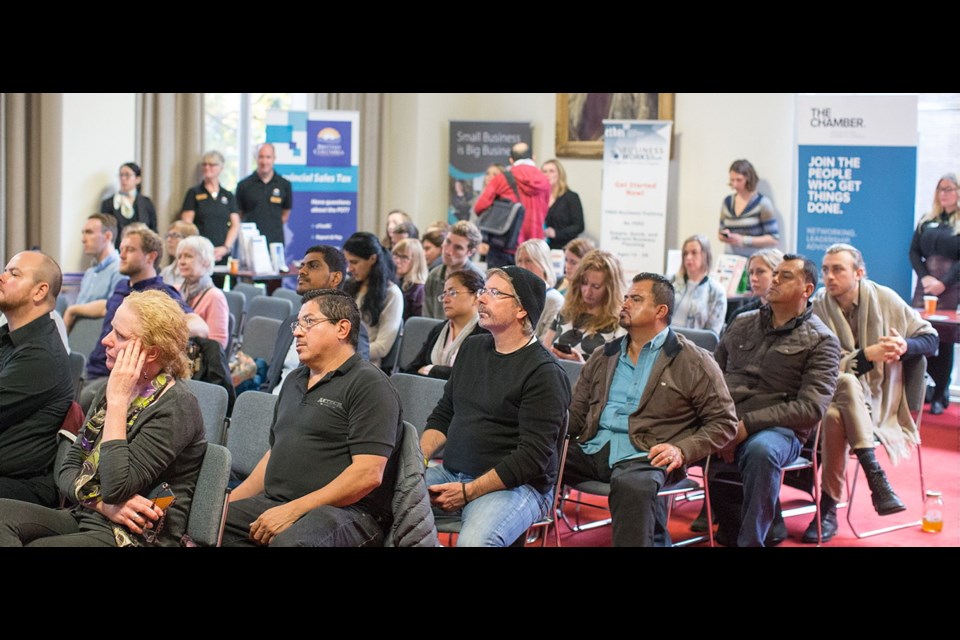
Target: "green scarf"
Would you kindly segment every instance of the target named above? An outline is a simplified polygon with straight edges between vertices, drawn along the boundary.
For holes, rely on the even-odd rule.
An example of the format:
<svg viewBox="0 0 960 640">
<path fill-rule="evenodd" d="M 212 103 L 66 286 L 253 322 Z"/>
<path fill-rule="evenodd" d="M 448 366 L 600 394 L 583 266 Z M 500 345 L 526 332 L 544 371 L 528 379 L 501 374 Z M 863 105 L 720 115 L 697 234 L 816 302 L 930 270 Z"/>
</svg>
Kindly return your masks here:
<svg viewBox="0 0 960 640">
<path fill-rule="evenodd" d="M 99 473 L 100 452 L 102 430 L 105 421 L 106 405 L 105 393 L 96 410 L 78 434 L 78 441 L 83 451 L 83 460 L 81 469 L 73 484 L 73 493 L 77 503 L 92 508 L 102 500 Z M 151 382 L 142 395 L 138 395 L 130 404 L 127 415 L 127 429 L 131 428 L 142 411 L 155 402 L 172 378 L 164 373 L 160 373 Z M 118 546 L 139 546 L 137 542 L 126 528 L 114 523 L 113 530 Z"/>
</svg>

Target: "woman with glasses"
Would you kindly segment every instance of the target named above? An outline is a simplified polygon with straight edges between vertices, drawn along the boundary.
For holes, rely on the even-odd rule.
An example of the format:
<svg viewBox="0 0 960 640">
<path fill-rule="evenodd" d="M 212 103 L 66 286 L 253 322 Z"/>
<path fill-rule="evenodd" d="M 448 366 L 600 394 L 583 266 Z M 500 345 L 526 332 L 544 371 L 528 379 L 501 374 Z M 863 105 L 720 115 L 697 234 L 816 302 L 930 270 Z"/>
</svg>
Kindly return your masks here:
<svg viewBox="0 0 960 640">
<path fill-rule="evenodd" d="M 380 243 L 374 234 L 367 232 L 356 232 L 344 242 L 343 251 L 347 264 L 347 271 L 350 276 L 343 288 L 355 301 L 361 312 L 361 320 L 368 332 L 370 347 L 370 363 L 380 366 L 382 360 L 390 351 L 400 333 L 403 311 L 403 294 L 395 282 L 395 267 L 389 252 Z"/>
<path fill-rule="evenodd" d="M 938 296 L 937 309 L 941 311 L 956 311 L 960 302 L 960 210 L 958 206 L 958 179 L 955 173 L 948 173 L 943 175 L 937 183 L 931 212 L 921 220 L 913 237 L 910 249 L 910 259 L 919 279 L 911 306 L 923 307 L 923 296 L 928 295 Z M 950 378 L 954 359 L 954 345 L 950 342 L 940 342 L 938 356 L 928 357 L 928 370 L 935 383 L 935 389 L 931 404 L 931 414 L 940 415 L 949 403 Z"/>
<path fill-rule="evenodd" d="M 403 320 L 405 321 L 412 316 L 422 316 L 424 293 L 424 286 L 428 273 L 427 265 L 423 247 L 418 239 L 407 238 L 397 242 L 391 252 L 396 269 L 396 275 L 400 279 L 403 296 Z"/>
<path fill-rule="evenodd" d="M 119 172 L 119 191 L 113 196 L 102 201 L 100 213 L 113 215 L 117 220 L 117 232 L 115 236 L 115 246 L 119 249 L 124 227 L 131 222 L 141 222 L 147 225 L 153 231 L 158 232 L 156 211 L 153 202 L 140 192 L 141 180 L 141 167 L 132 161 L 121 165 Z"/>
<path fill-rule="evenodd" d="M 535 334 L 538 339 L 543 337 L 563 306 L 564 298 L 554 287 L 556 276 L 550 257 L 550 249 L 546 241 L 539 239 L 531 239 L 519 244 L 515 256 L 515 264 L 533 273 L 544 281 L 546 286 L 545 303 L 540 320 L 535 328 Z"/>
<path fill-rule="evenodd" d="M 596 248 L 584 256 L 572 278 L 560 313 L 542 339 L 544 346 L 558 358 L 584 363 L 593 351 L 608 341 L 626 334 L 626 330 L 619 326 L 619 315 L 624 295 L 625 287 L 620 260 L 612 253 Z"/>
<path fill-rule="evenodd" d="M 196 225 L 178 219 L 170 227 L 165 236 L 165 256 L 169 256 L 170 262 L 158 273 L 166 284 L 179 289 L 183 283 L 183 278 L 179 271 L 176 258 L 177 254 L 177 248 L 181 240 L 188 237 L 197 236 L 199 231 Z"/>
<path fill-rule="evenodd" d="M 449 276 L 444 283 L 444 291 L 437 297 L 442 303 L 446 321 L 439 323 L 431 330 L 418 354 L 404 372 L 449 380 L 451 370 L 461 345 L 469 336 L 490 333 L 478 325 L 477 291 L 484 287 L 484 278 L 473 270 L 462 270 Z"/>
<path fill-rule="evenodd" d="M 180 215 L 181 220 L 195 224 L 201 236 L 208 238 L 214 246 L 215 264 L 225 264 L 231 254 L 240 229 L 240 221 L 239 208 L 234 194 L 222 187 L 219 180 L 224 164 L 224 157 L 219 151 L 209 151 L 202 156 L 202 180 L 199 185 L 190 188 L 186 193 Z"/>
</svg>

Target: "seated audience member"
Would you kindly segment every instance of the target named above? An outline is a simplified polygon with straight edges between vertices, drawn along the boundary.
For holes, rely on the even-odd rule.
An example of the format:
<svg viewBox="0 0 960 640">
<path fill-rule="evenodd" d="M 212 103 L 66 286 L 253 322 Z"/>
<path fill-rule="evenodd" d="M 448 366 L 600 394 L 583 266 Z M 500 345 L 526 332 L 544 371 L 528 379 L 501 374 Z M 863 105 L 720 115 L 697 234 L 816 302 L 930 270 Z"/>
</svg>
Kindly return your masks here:
<svg viewBox="0 0 960 640">
<path fill-rule="evenodd" d="M 731 325 L 734 318 L 740 314 L 760 308 L 768 302 L 766 296 L 771 283 L 773 270 L 778 266 L 784 254 L 777 248 L 759 249 L 748 261 L 747 268 L 750 286 L 754 299 L 748 303 L 737 308 L 730 316 Z"/>
<path fill-rule="evenodd" d="M 443 320 L 444 316 L 443 307 L 438 297 L 443 291 L 446 280 L 452 274 L 462 269 L 471 269 L 483 277 L 483 272 L 471 259 L 482 239 L 479 229 L 472 223 L 465 221 L 460 221 L 451 226 L 443 241 L 442 254 L 443 265 L 432 269 L 429 274 L 425 285 L 424 308 L 424 316 Z"/>
<path fill-rule="evenodd" d="M 719 335 L 722 331 L 725 319 L 727 306 L 726 293 L 722 287 L 708 275 L 711 267 L 712 257 L 709 241 L 705 236 L 695 235 L 684 241 L 682 248 L 682 263 L 673 283 L 677 298 L 677 302 L 672 323 L 674 327 L 708 329 Z"/>
<path fill-rule="evenodd" d="M 405 222 L 412 222 L 410 215 L 399 209 L 394 209 L 387 214 L 387 221 L 386 232 L 381 241 L 382 246 L 388 250 L 392 250 L 393 244 L 392 235 L 395 231 L 397 226 Z"/>
<path fill-rule="evenodd" d="M 92 258 L 92 264 L 84 273 L 75 303 L 65 309 L 63 319 L 67 329 L 71 329 L 77 317 L 102 317 L 105 312 L 105 303 L 119 280 L 123 278 L 119 271 L 119 253 L 115 247 L 114 239 L 117 231 L 116 219 L 110 215 L 98 213 L 89 216 L 82 229 L 83 254 Z"/>
<path fill-rule="evenodd" d="M 577 380 L 570 409 L 570 434 L 577 439 L 570 445 L 564 475 L 566 484 L 594 480 L 611 483 L 610 506 L 613 517 L 613 546 L 653 546 L 655 531 L 663 536 L 666 546 L 670 544 L 665 512 L 656 496 L 669 478 L 682 479 L 686 466 L 722 449 L 735 437 L 738 419 L 721 371 L 711 355 L 669 328 L 674 297 L 672 285 L 662 276 L 643 272 L 635 277 L 623 301 L 619 322 L 628 334 L 608 343 L 589 360 Z"/>
<path fill-rule="evenodd" d="M 428 419 L 421 440 L 421 450 L 428 459 L 443 445 L 443 463 L 427 469 L 425 477 L 435 513 L 459 516 L 462 523 L 457 546 L 508 546 L 522 536 L 531 524 L 550 512 L 558 469 L 558 440 L 570 400 L 569 381 L 559 365 L 532 335 L 543 307 L 545 286 L 541 278 L 524 269 L 512 265 L 490 270 L 478 297 L 480 324 L 492 334 L 472 337 L 463 343 L 442 397 Z"/>
<path fill-rule="evenodd" d="M 560 312 L 564 302 L 564 297 L 553 286 L 556 281 L 556 277 L 550 257 L 550 248 L 544 240 L 532 239 L 526 241 L 518 246 L 515 256 L 516 265 L 529 270 L 543 279 L 546 285 L 545 304 L 540 321 L 535 329 L 535 334 L 538 339 L 543 337 L 553 321 Z"/>
<path fill-rule="evenodd" d="M 403 296 L 403 320 L 405 321 L 412 316 L 421 316 L 423 309 L 424 287 L 428 273 L 426 261 L 420 241 L 415 239 L 406 239 L 397 241 L 392 250 L 392 256 L 396 269 L 396 275 L 400 279 Z"/>
<path fill-rule="evenodd" d="M 391 251 L 401 240 L 408 239 L 419 239 L 419 233 L 413 222 L 406 221 L 398 224 L 390 234 L 391 244 Z"/>
<path fill-rule="evenodd" d="M 223 546 L 381 546 L 392 520 L 391 509 L 402 427 L 399 397 L 385 373 L 355 354 L 361 315 L 351 296 L 337 290 L 314 290 L 305 294 L 294 333 L 302 365 L 283 382 L 270 432 L 270 448 L 249 476 L 231 494 Z"/>
<path fill-rule="evenodd" d="M 178 244 L 182 239 L 199 235 L 198 227 L 192 223 L 181 220 L 177 220 L 170 227 L 165 236 L 166 252 L 170 257 L 170 263 L 160 270 L 159 274 L 165 283 L 173 287 L 178 288 L 183 284 L 183 278 L 179 271 L 176 257 Z"/>
<path fill-rule="evenodd" d="M 214 286 L 212 279 L 215 258 L 214 247 L 211 241 L 203 236 L 195 235 L 183 239 L 177 246 L 177 263 L 182 282 L 178 288 L 183 299 L 207 324 L 209 331 L 208 338 L 217 341 L 226 350 L 229 336 L 229 306 L 222 290 Z"/>
<path fill-rule="evenodd" d="M 849 244 L 835 244 L 826 249 L 822 269 L 824 287 L 813 296 L 813 311 L 839 339 L 842 357 L 836 391 L 823 420 L 821 509 L 822 541 L 829 541 L 837 531 L 836 507 L 842 498 L 848 447 L 852 447 L 864 470 L 872 495 L 873 506 L 879 515 L 889 515 L 907 508 L 894 492 L 874 453 L 875 437 L 884 445 L 894 465 L 909 455 L 909 448 L 919 443 L 919 433 L 909 410 L 909 400 L 905 394 L 902 360 L 936 353 L 939 337 L 935 329 L 893 291 L 866 278 L 866 269 L 861 252 Z M 803 536 L 803 542 L 817 542 L 817 525 L 815 517 Z"/>
<path fill-rule="evenodd" d="M 320 289 L 341 289 L 346 275 L 346 263 L 340 249 L 329 245 L 317 245 L 307 249 L 299 268 L 296 291 L 301 297 L 310 291 Z M 298 320 L 296 312 L 281 325 L 266 378 L 260 390 L 268 393 L 279 394 L 282 382 L 291 371 L 301 366 L 300 360 L 290 327 Z M 361 323 L 359 329 L 359 336 L 357 352 L 362 360 L 369 360 L 369 342 L 365 326 Z"/>
<path fill-rule="evenodd" d="M 395 268 L 389 253 L 382 247 L 374 234 L 366 232 L 356 232 L 344 242 L 343 252 L 347 263 L 347 271 L 351 277 L 344 285 L 344 290 L 354 299 L 361 311 L 362 322 L 366 326 L 370 343 L 370 362 L 379 366 L 382 360 L 390 351 L 398 337 L 402 326 L 403 294 L 395 282 Z"/>
<path fill-rule="evenodd" d="M 461 270 L 451 275 L 446 281 L 445 290 L 442 294 L 446 322 L 440 323 L 431 329 L 419 353 L 405 372 L 449 380 L 451 370 L 458 353 L 464 341 L 471 336 L 490 333 L 478 324 L 477 293 L 484 285 L 483 278 L 471 270 Z"/>
<path fill-rule="evenodd" d="M 795 460 L 812 431 L 825 414 L 836 387 L 840 347 L 836 337 L 813 312 L 808 302 L 817 284 L 817 266 L 803 256 L 787 254 L 774 271 L 772 283 L 767 295 L 770 304 L 738 316 L 725 333 L 716 351 L 716 360 L 722 370 L 739 418 L 735 440 L 720 452 L 724 461 L 737 464 L 743 481 L 742 500 L 725 485 L 710 481 L 712 503 L 720 524 L 717 534 L 718 541 L 727 546 L 765 546 L 775 517 L 783 467 Z M 778 543 L 787 536 L 784 528 L 770 539 Z"/>
<path fill-rule="evenodd" d="M 579 362 L 585 362 L 595 350 L 606 342 L 624 335 L 625 331 L 619 324 L 619 312 L 624 289 L 622 269 L 619 259 L 613 253 L 597 249 L 585 255 L 574 274 L 561 311 L 542 338 L 543 345 L 558 358 Z"/>
<path fill-rule="evenodd" d="M 446 228 L 442 229 L 428 230 L 423 236 L 421 240 L 425 258 L 427 263 L 428 271 L 442 265 L 442 251 L 443 241 L 446 236 Z"/>
<path fill-rule="evenodd" d="M 86 422 L 57 472 L 57 486 L 73 507 L 68 509 L 54 509 L 11 500 L 0 500 L 0 546 L 178 546 L 185 534 L 193 495 L 207 446 L 198 401 L 180 380 L 188 375 L 184 354 L 188 338 L 185 315 L 170 297 L 156 290 L 131 293 L 116 311 L 105 342 L 109 383 L 99 392 Z M 153 503 L 152 498 L 166 494 L 174 499 L 165 509 Z"/>
<path fill-rule="evenodd" d="M 25 251 L 14 255 L 0 274 L 0 311 L 6 319 L 6 324 L 0 327 L 0 496 L 45 505 L 55 505 L 58 497 L 52 473 L 57 446 L 56 435 L 76 394 L 68 357 L 55 323 L 50 316 L 61 288 L 62 274 L 59 265 L 47 255 L 37 251 Z"/>
<path fill-rule="evenodd" d="M 187 322 L 190 335 L 208 338 L 208 329 L 205 322 L 185 303 L 177 290 L 164 283 L 155 271 L 155 264 L 162 256 L 162 242 L 159 236 L 143 224 L 131 223 L 124 230 L 120 250 L 120 272 L 129 278 L 119 282 L 107 302 L 100 340 L 87 358 L 86 376 L 80 399 L 81 408 L 86 412 L 96 395 L 107 382 L 109 374 L 106 350 L 103 340 L 111 331 L 114 315 L 125 298 L 133 291 L 161 290 L 175 300 L 187 314 Z"/>
<path fill-rule="evenodd" d="M 593 242 L 587 238 L 578 238 L 569 242 L 564 248 L 564 275 L 557 282 L 555 286 L 558 292 L 566 297 L 569 286 L 569 281 L 575 273 L 581 261 L 586 254 L 596 248 Z"/>
</svg>

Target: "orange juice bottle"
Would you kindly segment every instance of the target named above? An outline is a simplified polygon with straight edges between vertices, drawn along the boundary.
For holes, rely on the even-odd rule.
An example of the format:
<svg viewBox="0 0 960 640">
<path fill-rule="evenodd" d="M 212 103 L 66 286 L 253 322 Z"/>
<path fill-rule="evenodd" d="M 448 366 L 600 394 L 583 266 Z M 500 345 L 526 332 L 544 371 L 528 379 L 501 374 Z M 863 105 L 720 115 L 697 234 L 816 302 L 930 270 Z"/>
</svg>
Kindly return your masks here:
<svg viewBox="0 0 960 640">
<path fill-rule="evenodd" d="M 943 525 L 943 508 L 942 493 L 939 491 L 927 490 L 923 510 L 922 527 L 923 531 L 932 533 L 941 532 Z"/>
</svg>

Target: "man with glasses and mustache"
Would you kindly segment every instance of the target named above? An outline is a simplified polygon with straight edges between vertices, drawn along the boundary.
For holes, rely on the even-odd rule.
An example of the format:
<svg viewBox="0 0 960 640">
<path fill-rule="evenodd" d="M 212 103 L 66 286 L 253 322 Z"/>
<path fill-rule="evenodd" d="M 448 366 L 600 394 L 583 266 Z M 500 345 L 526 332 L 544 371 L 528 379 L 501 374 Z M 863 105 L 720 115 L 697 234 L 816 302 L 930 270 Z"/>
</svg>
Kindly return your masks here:
<svg viewBox="0 0 960 640">
<path fill-rule="evenodd" d="M 319 289 L 340 289 L 345 277 L 346 263 L 342 253 L 338 248 L 328 245 L 316 245 L 307 249 L 299 268 L 296 291 L 300 295 Z M 301 365 L 292 332 L 286 329 L 298 318 L 295 312 L 280 327 L 273 355 L 269 364 L 266 379 L 259 390 L 269 393 L 279 394 L 282 382 L 290 372 Z M 366 327 L 361 322 L 357 351 L 362 360 L 369 360 L 369 340 Z"/>
<path fill-rule="evenodd" d="M 252 472 L 231 494 L 223 546 L 381 546 L 392 521 L 392 502 L 403 426 L 399 397 L 385 373 L 356 354 L 360 323 L 360 312 L 350 295 L 331 289 L 309 291 L 292 326 L 298 354 L 304 364 L 289 375 L 282 386 L 270 431 L 270 448 Z M 430 525 L 424 535 L 428 544 L 436 541 Z"/>
<path fill-rule="evenodd" d="M 478 289 L 479 324 L 491 334 L 469 337 L 461 346 L 442 397 L 428 419 L 420 446 L 427 459 L 443 445 L 443 463 L 427 469 L 425 477 L 435 512 L 459 517 L 462 523 L 457 546 L 508 546 L 521 538 L 531 524 L 545 516 L 553 504 L 553 493 L 558 471 L 558 441 L 570 399 L 569 381 L 554 357 L 539 342 L 533 332 L 545 304 L 545 282 L 530 271 L 513 265 L 490 270 L 484 288 Z"/>
</svg>

